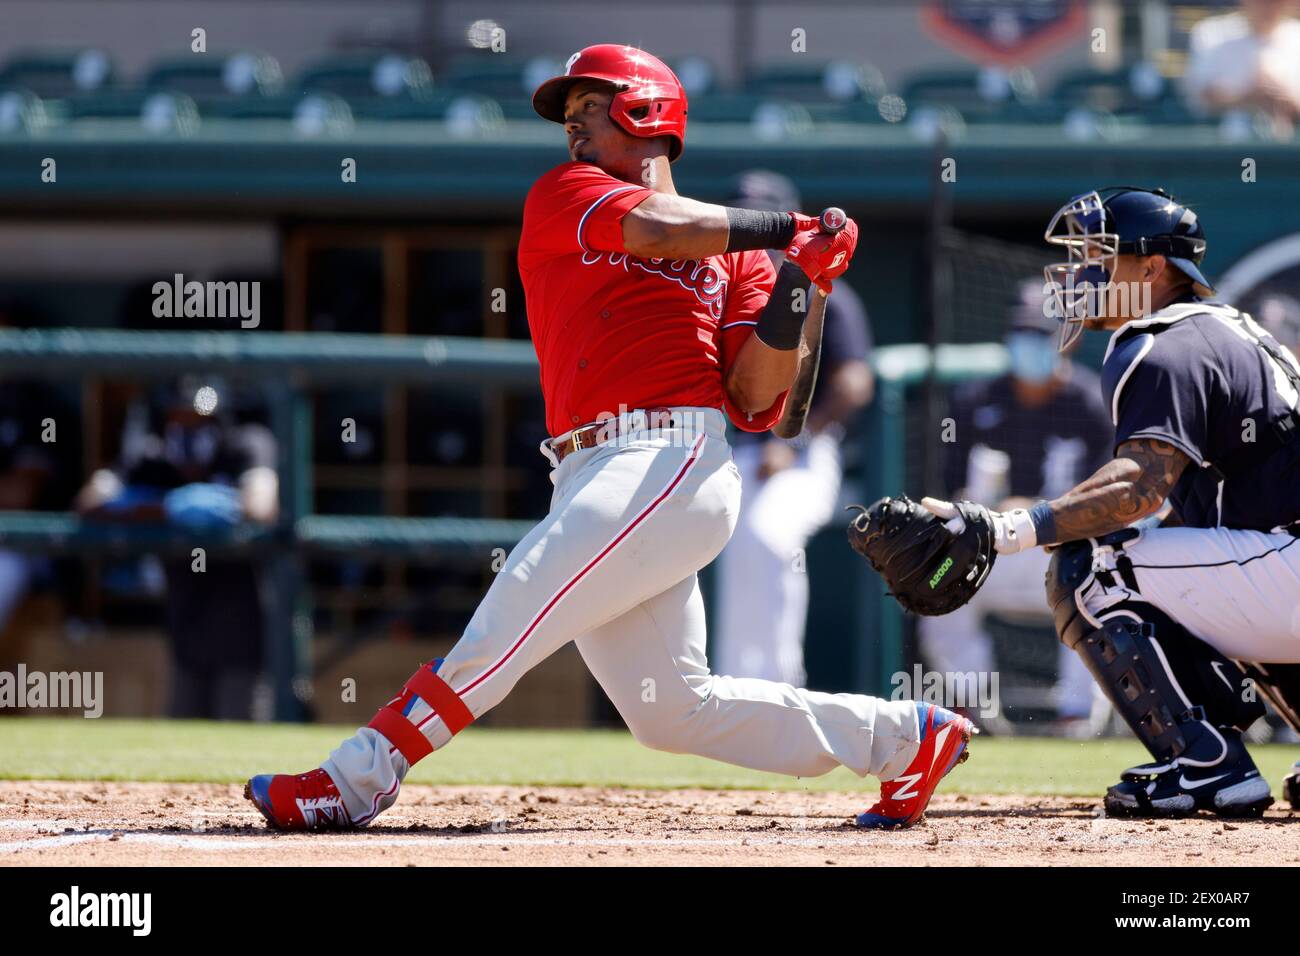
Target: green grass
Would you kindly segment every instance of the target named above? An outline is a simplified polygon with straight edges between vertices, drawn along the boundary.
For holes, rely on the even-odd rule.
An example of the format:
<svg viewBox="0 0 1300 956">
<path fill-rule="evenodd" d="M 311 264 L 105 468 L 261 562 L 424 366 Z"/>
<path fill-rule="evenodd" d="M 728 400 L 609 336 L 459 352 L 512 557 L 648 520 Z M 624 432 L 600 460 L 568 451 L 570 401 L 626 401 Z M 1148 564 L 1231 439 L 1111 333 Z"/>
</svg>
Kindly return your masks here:
<svg viewBox="0 0 1300 956">
<path fill-rule="evenodd" d="M 0 779 L 117 780 L 236 783 L 257 772 L 302 770 L 315 766 L 352 728 L 310 725 L 236 724 L 210 722 L 12 718 L 0 720 Z M 818 778 L 798 779 L 751 771 L 699 758 L 659 753 L 643 748 L 624 732 L 513 730 L 471 728 L 445 749 L 425 759 L 408 778 L 411 782 L 435 784 L 578 785 L 648 788 L 696 787 L 777 790 L 848 790 L 874 787 L 842 769 Z M 1075 741 L 1041 739 L 976 738 L 970 761 L 955 771 L 940 789 L 976 793 L 1099 795 L 1128 766 L 1148 758 L 1133 740 Z M 1275 787 L 1300 750 L 1281 746 L 1252 747 L 1260 769 Z"/>
</svg>

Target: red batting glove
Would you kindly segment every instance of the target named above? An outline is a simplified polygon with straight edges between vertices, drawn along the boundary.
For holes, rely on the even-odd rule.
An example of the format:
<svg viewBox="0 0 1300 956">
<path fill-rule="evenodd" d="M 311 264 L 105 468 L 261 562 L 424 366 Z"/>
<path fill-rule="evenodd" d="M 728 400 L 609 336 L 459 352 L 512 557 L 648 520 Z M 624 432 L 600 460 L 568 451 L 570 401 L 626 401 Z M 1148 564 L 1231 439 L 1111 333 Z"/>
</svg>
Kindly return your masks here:
<svg viewBox="0 0 1300 956">
<path fill-rule="evenodd" d="M 785 251 L 786 258 L 796 263 L 809 278 L 825 293 L 831 293 L 832 281 L 845 273 L 855 250 L 858 237 L 858 226 L 852 218 L 848 218 L 842 230 L 833 234 L 823 233 L 818 220 L 792 212 L 796 225 L 795 237 Z"/>
<path fill-rule="evenodd" d="M 820 227 L 818 218 L 808 216 L 798 212 L 790 212 L 789 215 L 793 218 L 796 234 L 807 231 L 818 231 Z"/>
</svg>

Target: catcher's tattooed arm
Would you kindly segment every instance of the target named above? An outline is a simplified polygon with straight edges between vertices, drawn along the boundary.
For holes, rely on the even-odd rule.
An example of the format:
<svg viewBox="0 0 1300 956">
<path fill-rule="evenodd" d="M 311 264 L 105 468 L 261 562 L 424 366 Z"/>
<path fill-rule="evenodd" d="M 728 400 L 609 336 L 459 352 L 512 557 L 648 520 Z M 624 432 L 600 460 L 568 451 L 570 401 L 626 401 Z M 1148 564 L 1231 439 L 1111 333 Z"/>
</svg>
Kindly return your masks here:
<svg viewBox="0 0 1300 956">
<path fill-rule="evenodd" d="M 1104 465 L 1092 476 L 1061 497 L 1035 507 L 1033 514 L 1039 545 L 1095 537 L 1118 530 L 1159 511 L 1191 459 L 1171 444 L 1156 439 L 1144 438 L 1126 441 L 1119 448 L 1114 459 Z"/>
</svg>

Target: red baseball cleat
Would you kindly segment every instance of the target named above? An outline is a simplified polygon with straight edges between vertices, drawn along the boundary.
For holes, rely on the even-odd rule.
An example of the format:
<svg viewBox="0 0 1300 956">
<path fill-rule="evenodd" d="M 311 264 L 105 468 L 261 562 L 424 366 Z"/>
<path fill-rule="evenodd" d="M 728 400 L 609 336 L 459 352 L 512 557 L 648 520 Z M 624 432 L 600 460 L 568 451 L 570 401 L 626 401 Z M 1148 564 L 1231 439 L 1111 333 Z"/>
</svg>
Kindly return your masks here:
<svg viewBox="0 0 1300 956">
<path fill-rule="evenodd" d="M 881 784 L 881 799 L 857 818 L 857 825 L 862 828 L 883 829 L 909 827 L 921 818 L 939 781 L 958 763 L 968 758 L 967 745 L 972 734 L 979 733 L 970 720 L 931 704 L 917 702 L 920 747 L 915 758 L 902 774 Z"/>
<path fill-rule="evenodd" d="M 288 831 L 351 830 L 353 825 L 337 788 L 325 770 L 319 768 L 300 775 L 277 774 L 255 776 L 248 781 L 244 790 L 244 797 L 253 803 L 273 828 Z"/>
</svg>

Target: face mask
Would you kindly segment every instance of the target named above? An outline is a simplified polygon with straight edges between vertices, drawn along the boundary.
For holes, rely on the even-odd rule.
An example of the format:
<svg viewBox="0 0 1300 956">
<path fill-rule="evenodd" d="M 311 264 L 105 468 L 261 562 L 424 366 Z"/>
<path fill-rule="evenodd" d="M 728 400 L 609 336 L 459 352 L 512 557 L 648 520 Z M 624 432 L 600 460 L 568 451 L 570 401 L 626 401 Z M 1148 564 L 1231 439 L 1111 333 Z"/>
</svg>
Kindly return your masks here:
<svg viewBox="0 0 1300 956">
<path fill-rule="evenodd" d="M 1051 336 L 1029 332 L 1013 332 L 1007 336 L 1006 341 L 1010 362 L 1010 370 L 1014 376 L 1024 381 L 1035 384 L 1042 384 L 1052 377 L 1058 365 L 1058 353 Z"/>
</svg>

